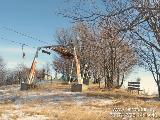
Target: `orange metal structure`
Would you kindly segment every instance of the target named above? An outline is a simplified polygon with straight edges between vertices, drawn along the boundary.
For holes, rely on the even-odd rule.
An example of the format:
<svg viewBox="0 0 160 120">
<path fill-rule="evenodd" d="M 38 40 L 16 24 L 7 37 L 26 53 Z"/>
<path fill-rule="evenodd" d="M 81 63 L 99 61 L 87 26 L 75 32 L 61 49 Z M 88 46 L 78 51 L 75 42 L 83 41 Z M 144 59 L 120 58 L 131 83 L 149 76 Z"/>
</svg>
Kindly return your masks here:
<svg viewBox="0 0 160 120">
<path fill-rule="evenodd" d="M 31 85 L 33 83 L 35 75 L 36 67 L 37 60 L 36 60 L 38 57 L 38 52 L 42 49 L 49 49 L 54 51 L 57 52 L 63 56 L 68 58 L 69 59 L 74 59 L 76 64 L 76 71 L 78 82 L 80 85 L 81 83 L 82 85 L 83 81 L 81 78 L 80 66 L 80 62 L 77 56 L 75 47 L 74 46 L 74 51 L 73 53 L 68 50 L 68 49 L 61 45 L 54 45 L 50 46 L 46 46 L 38 47 L 34 58 L 31 66 L 29 75 L 27 80 L 27 84 Z M 49 52 L 45 52 L 48 54 L 49 54 Z"/>
</svg>

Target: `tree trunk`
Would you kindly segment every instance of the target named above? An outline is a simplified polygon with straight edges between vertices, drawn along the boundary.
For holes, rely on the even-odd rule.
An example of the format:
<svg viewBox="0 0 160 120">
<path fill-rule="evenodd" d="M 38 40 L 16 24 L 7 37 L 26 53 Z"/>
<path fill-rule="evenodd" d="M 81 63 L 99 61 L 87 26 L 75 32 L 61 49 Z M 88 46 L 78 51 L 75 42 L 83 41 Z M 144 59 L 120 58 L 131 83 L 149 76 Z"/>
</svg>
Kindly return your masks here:
<svg viewBox="0 0 160 120">
<path fill-rule="evenodd" d="M 107 86 L 107 81 L 105 77 L 105 88 L 107 87 L 106 84 Z"/>
<path fill-rule="evenodd" d="M 111 79 L 109 83 L 110 83 L 110 88 L 113 88 L 114 84 L 113 86 L 113 79 Z"/>
<path fill-rule="evenodd" d="M 113 88 L 113 79 L 112 78 L 108 76 L 107 79 L 107 87 L 110 88 L 108 89 Z"/>
<path fill-rule="evenodd" d="M 160 85 L 158 85 L 158 96 L 160 99 Z"/>
<path fill-rule="evenodd" d="M 121 82 L 122 83 L 115 88 L 119 89 L 123 84 L 124 80 L 124 74 L 123 74 Z"/>
<path fill-rule="evenodd" d="M 100 87 L 100 78 L 98 81 L 99 85 L 99 89 Z"/>
<path fill-rule="evenodd" d="M 158 79 L 156 81 L 157 86 L 158 90 L 158 96 L 160 99 L 160 74 L 158 74 Z"/>
</svg>

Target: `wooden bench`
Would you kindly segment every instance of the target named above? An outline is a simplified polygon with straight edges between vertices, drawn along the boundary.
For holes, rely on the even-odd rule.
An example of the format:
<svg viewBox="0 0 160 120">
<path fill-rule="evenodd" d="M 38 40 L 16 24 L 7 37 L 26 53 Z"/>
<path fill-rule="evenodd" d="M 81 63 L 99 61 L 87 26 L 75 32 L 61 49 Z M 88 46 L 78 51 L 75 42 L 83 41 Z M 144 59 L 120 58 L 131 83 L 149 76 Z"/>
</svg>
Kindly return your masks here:
<svg viewBox="0 0 160 120">
<path fill-rule="evenodd" d="M 139 95 L 139 91 L 143 91 L 141 90 L 140 89 L 140 82 L 128 82 L 128 91 L 131 92 L 133 90 L 137 90 L 138 92 Z"/>
</svg>

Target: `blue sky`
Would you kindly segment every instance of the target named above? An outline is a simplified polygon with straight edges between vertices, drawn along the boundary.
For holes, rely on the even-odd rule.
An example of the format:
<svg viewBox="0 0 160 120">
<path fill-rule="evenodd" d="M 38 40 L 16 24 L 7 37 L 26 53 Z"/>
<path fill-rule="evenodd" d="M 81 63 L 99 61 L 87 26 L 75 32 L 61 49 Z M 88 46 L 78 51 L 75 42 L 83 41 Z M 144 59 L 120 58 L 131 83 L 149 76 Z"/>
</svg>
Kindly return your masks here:
<svg viewBox="0 0 160 120">
<path fill-rule="evenodd" d="M 28 44 L 35 47 L 40 46 L 46 45 L 40 42 L 20 35 L 2 28 L 3 26 L 6 27 L 14 29 L 19 32 L 21 32 L 37 38 L 41 40 L 51 44 L 55 44 L 54 39 L 55 41 L 55 34 L 56 30 L 61 28 L 68 27 L 70 26 L 70 22 L 66 19 L 62 17 L 56 15 L 55 13 L 58 9 L 64 5 L 63 0 L 0 0 L 0 37 L 6 38 L 5 39 L 0 39 L 0 54 L 5 60 L 7 62 L 8 68 L 12 68 L 16 66 L 18 64 L 22 63 L 22 62 L 28 65 L 30 65 L 32 61 L 33 56 L 35 52 L 35 49 L 28 47 L 24 47 L 24 51 L 26 52 L 26 56 L 25 60 L 22 60 L 22 54 L 21 45 L 17 44 L 13 44 L 10 40 L 13 40 L 19 42 Z M 41 64 L 41 65 L 46 63 L 45 58 L 53 58 L 46 55 L 45 55 L 40 58 Z"/>
<path fill-rule="evenodd" d="M 24 63 L 25 64 L 29 67 L 30 66 L 35 53 L 35 49 L 31 47 L 24 47 L 24 50 L 26 54 L 26 57 L 24 61 L 22 58 L 22 54 L 21 45 L 17 44 L 13 44 L 13 43 L 9 41 L 12 40 L 19 42 L 28 44 L 35 47 L 45 45 L 42 43 L 37 41 L 17 34 L 11 31 L 2 28 L 2 27 L 6 27 L 14 29 L 17 31 L 28 34 L 29 35 L 35 37 L 48 43 L 55 44 L 54 40 L 56 39 L 55 34 L 56 30 L 62 28 L 66 28 L 71 26 L 71 24 L 68 19 L 58 16 L 54 13 L 60 8 L 58 7 L 65 7 L 62 5 L 65 5 L 62 0 L 0 0 L 0 38 L 2 37 L 6 39 L 7 40 L 1 39 L 0 40 L 0 56 L 2 56 L 6 62 L 8 68 L 13 68 L 18 64 Z M 128 78 L 129 81 L 133 81 L 139 77 L 142 79 L 142 84 L 143 82 L 142 88 L 145 88 L 146 91 L 155 92 L 157 88 L 156 87 L 154 83 L 154 81 L 150 73 L 145 71 L 142 69 L 136 69 Z M 45 66 L 47 62 L 51 63 L 52 57 L 53 56 L 49 56 L 40 54 L 39 59 L 39 66 L 41 67 Z"/>
</svg>

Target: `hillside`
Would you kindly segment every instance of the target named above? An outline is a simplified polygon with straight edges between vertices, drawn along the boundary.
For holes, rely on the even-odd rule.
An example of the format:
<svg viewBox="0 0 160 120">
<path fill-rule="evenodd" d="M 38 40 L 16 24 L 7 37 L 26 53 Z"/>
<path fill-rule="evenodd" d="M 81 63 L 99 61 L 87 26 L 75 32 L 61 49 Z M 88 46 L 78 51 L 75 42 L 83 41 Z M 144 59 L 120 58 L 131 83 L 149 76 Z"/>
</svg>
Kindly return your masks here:
<svg viewBox="0 0 160 120">
<path fill-rule="evenodd" d="M 59 120 L 121 120 L 122 118 L 128 120 L 134 120 L 132 119 L 140 120 L 145 118 L 147 120 L 154 119 L 158 119 L 158 114 L 160 117 L 160 102 L 155 98 L 149 97 L 145 97 L 141 95 L 137 95 L 136 93 L 129 93 L 124 90 L 114 90 L 110 91 L 102 89 L 98 89 L 98 87 L 94 85 L 91 85 L 88 91 L 81 93 L 76 93 L 70 92 L 70 85 L 64 85 L 59 83 L 55 83 L 51 84 L 47 83 L 38 87 L 37 89 L 26 91 L 19 91 L 20 85 L 14 85 L 4 86 L 0 87 L 0 115 L 1 120 Z M 114 116 L 114 113 L 129 113 L 128 109 L 134 113 L 137 109 L 135 118 L 129 117 L 129 114 L 122 117 L 118 116 Z M 141 117 L 137 115 L 139 113 L 144 113 L 145 116 Z M 150 113 L 155 113 L 156 116 L 149 116 Z"/>
</svg>

